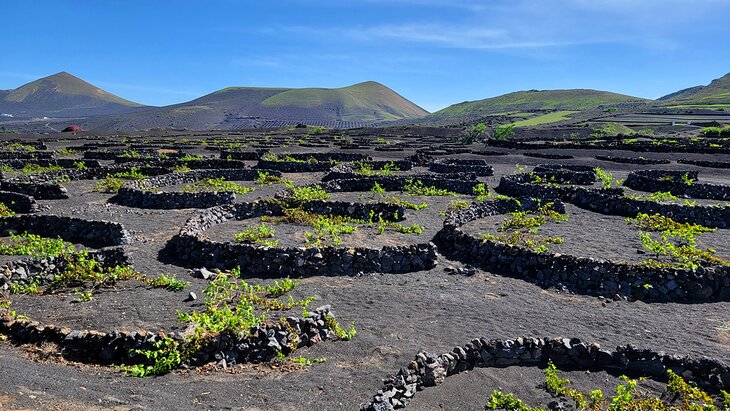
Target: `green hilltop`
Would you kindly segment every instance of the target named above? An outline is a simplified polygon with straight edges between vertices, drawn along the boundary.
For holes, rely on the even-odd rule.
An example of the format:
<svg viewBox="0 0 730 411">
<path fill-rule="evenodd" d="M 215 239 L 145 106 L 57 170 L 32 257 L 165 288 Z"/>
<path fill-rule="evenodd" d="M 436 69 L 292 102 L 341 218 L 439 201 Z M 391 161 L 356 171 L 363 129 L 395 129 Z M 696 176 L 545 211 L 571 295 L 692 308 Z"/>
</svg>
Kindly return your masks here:
<svg viewBox="0 0 730 411">
<path fill-rule="evenodd" d="M 475 101 L 471 101 L 455 104 L 429 115 L 425 119 L 440 120 L 450 118 L 460 118 L 464 119 L 477 118 L 481 116 L 517 112 L 526 112 L 544 110 L 567 111 L 580 111 L 630 103 L 643 103 L 650 100 L 610 92 L 587 89 L 569 89 L 567 90 L 531 90 L 514 92 L 499 96 Z"/>
</svg>

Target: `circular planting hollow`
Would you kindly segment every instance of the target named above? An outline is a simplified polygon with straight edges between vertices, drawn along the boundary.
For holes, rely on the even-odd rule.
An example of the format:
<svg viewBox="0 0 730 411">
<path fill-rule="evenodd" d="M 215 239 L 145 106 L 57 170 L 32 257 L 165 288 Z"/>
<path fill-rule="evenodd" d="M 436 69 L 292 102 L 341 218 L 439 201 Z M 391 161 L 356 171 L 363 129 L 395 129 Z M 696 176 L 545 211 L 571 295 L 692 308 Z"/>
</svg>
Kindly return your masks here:
<svg viewBox="0 0 730 411">
<path fill-rule="evenodd" d="M 210 208 L 190 218 L 180 232 L 168 243 L 168 247 L 181 262 L 189 266 L 227 268 L 246 267 L 248 272 L 259 275 L 274 276 L 349 275 L 364 272 L 402 273 L 432 268 L 436 262 L 436 250 L 433 244 L 425 243 L 397 246 L 387 246 L 380 248 L 327 246 L 321 247 L 281 247 L 232 241 L 213 241 L 205 233 L 214 226 L 233 220 L 241 221 L 264 216 L 271 219 L 287 215 L 285 209 L 276 202 L 252 202 Z M 376 218 L 381 215 L 384 220 L 395 214 L 392 204 L 324 203 L 304 205 L 309 211 L 326 211 L 336 216 L 360 219 L 364 217 L 369 218 L 372 210 Z"/>
<path fill-rule="evenodd" d="M 206 208 L 232 203 L 236 197 L 236 190 L 242 193 L 249 190 L 233 182 L 238 181 L 252 181 L 259 178 L 261 170 L 239 169 L 221 169 L 219 170 L 197 170 L 160 175 L 156 177 L 130 182 L 121 187 L 115 196 L 109 200 L 114 203 L 131 207 L 161 209 Z M 166 187 L 174 187 L 181 186 L 174 191 L 161 191 Z M 268 175 L 280 176 L 280 173 L 273 171 L 267 171 Z"/>
</svg>

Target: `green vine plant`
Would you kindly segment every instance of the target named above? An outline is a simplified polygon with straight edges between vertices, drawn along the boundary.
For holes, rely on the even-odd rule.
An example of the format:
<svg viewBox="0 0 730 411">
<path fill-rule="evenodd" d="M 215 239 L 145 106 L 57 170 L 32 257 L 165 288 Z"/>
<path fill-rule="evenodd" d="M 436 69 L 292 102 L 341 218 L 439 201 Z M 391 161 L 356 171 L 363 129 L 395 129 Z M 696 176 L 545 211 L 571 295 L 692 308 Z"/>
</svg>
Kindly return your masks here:
<svg viewBox="0 0 730 411">
<path fill-rule="evenodd" d="M 714 255 L 716 250 L 710 248 L 702 249 L 698 247 L 696 238 L 704 233 L 717 231 L 715 229 L 696 224 L 681 223 L 663 215 L 639 213 L 635 218 L 626 218 L 627 222 L 640 228 L 638 234 L 644 248 L 655 256 L 642 262 L 643 265 L 659 268 L 694 269 L 709 265 L 730 266 L 730 263 Z M 657 232 L 661 234 L 658 239 L 653 236 L 651 232 Z"/>
<path fill-rule="evenodd" d="M 566 399 L 572 401 L 576 410 L 587 411 L 730 411 L 730 394 L 722 390 L 718 399 L 712 397 L 704 391 L 688 383 L 680 376 L 671 370 L 667 370 L 667 381 L 666 392 L 658 397 L 650 395 L 648 391 L 640 389 L 640 385 L 645 379 L 631 379 L 625 376 L 619 377 L 621 383 L 616 387 L 615 395 L 608 399 L 604 399 L 604 393 L 599 389 L 593 390 L 586 394 L 576 389 L 570 387 L 571 382 L 567 379 L 560 377 L 557 368 L 550 360 L 547 367 L 544 371 L 545 378 L 544 389 L 554 398 Z M 511 393 L 504 393 L 498 390 L 494 390 L 486 401 L 485 410 L 530 411 L 546 411 L 540 407 L 531 407 Z"/>
<path fill-rule="evenodd" d="M 428 204 L 425 202 L 418 204 L 401 198 L 396 195 L 388 195 L 385 190 L 378 182 L 374 182 L 374 186 L 370 189 L 371 199 L 374 200 L 379 199 L 387 203 L 401 206 L 407 209 L 411 209 L 417 211 L 428 207 Z M 361 194 L 360 198 L 361 200 L 365 198 L 365 196 Z"/>
<path fill-rule="evenodd" d="M 52 239 L 33 234 L 25 233 L 21 234 L 11 234 L 9 238 L 0 243 L 0 255 L 25 255 L 38 259 L 54 257 L 63 259 L 63 271 L 54 275 L 51 281 L 42 287 L 37 277 L 26 284 L 13 281 L 10 285 L 11 294 L 51 294 L 71 290 L 79 292 L 88 292 L 103 288 L 113 287 L 120 281 L 136 280 L 154 288 L 163 288 L 176 291 L 185 288 L 188 283 L 178 280 L 174 276 L 167 276 L 163 274 L 156 279 L 152 279 L 140 273 L 134 271 L 131 267 L 122 265 L 114 266 L 104 266 L 98 261 L 92 258 L 86 249 L 77 250 L 73 245 L 65 242 L 59 238 Z"/>
<path fill-rule="evenodd" d="M 517 211 L 509 213 L 508 216 L 497 231 L 501 233 L 496 235 L 489 233 L 483 234 L 482 238 L 484 242 L 489 241 L 506 244 L 528 249 L 537 252 L 549 252 L 549 245 L 559 244 L 563 244 L 564 240 L 559 237 L 542 236 L 538 232 L 538 228 L 549 222 L 560 223 L 568 220 L 568 216 L 561 214 L 554 210 L 554 203 L 549 202 L 540 206 L 537 210 L 531 211 Z"/>
<path fill-rule="evenodd" d="M 239 279 L 241 272 L 239 268 L 228 273 L 219 273 L 203 291 L 205 298 L 203 311 L 185 312 L 178 312 L 178 320 L 191 325 L 193 329 L 183 340 L 175 340 L 168 337 L 156 342 L 152 348 L 147 350 L 133 350 L 132 354 L 143 360 L 137 363 L 124 365 L 120 368 L 132 376 L 141 377 L 168 373 L 188 361 L 199 351 L 218 336 L 225 335 L 238 339 L 249 338 L 252 327 L 273 322 L 267 318 L 267 313 L 272 310 L 279 311 L 300 307 L 304 310 L 316 299 L 310 296 L 298 301 L 289 296 L 287 301 L 276 300 L 295 289 L 298 281 L 287 278 L 267 286 L 248 284 L 245 280 Z M 357 332 L 352 324 L 348 330 L 343 329 L 333 317 L 327 316 L 325 322 L 337 337 L 343 340 L 350 340 Z M 306 366 L 326 360 L 320 359 L 309 360 L 299 357 L 292 359 L 293 363 Z M 278 320 L 283 327 L 293 331 L 284 318 Z M 288 348 L 292 352 L 296 350 L 296 338 Z M 277 357 L 280 361 L 284 358 L 284 353 L 278 352 Z"/>
<path fill-rule="evenodd" d="M 125 182 L 124 180 L 141 180 L 147 178 L 147 176 L 140 172 L 138 167 L 132 167 L 131 170 L 119 172 L 112 174 L 107 174 L 105 179 L 96 183 L 96 189 L 98 192 L 109 193 L 114 193 L 118 192 Z"/>
<path fill-rule="evenodd" d="M 266 225 L 263 221 L 259 226 L 249 227 L 243 231 L 235 235 L 234 240 L 238 242 L 242 242 L 252 244 L 257 244 L 272 247 L 276 247 L 280 240 L 268 240 L 275 236 L 275 229 Z"/>
<path fill-rule="evenodd" d="M 427 186 L 420 180 L 407 179 L 402 191 L 412 196 L 456 196 L 456 193 L 445 189 L 440 189 L 433 186 Z"/>
<path fill-rule="evenodd" d="M 613 184 L 615 184 L 619 186 L 623 184 L 623 180 L 615 180 L 612 174 L 604 170 L 597 166 L 594 170 L 596 177 L 599 181 L 603 189 L 608 189 L 612 188 Z"/>
<path fill-rule="evenodd" d="M 490 189 L 487 185 L 483 183 L 479 183 L 473 187 L 472 191 L 476 198 L 476 202 L 484 202 L 488 200 L 498 200 L 509 199 L 510 197 L 502 195 L 497 195 L 492 193 Z"/>
<path fill-rule="evenodd" d="M 199 192 L 232 192 L 239 195 L 243 195 L 255 190 L 255 187 L 245 187 L 235 182 L 229 181 L 222 177 L 217 178 L 205 178 L 192 184 L 188 184 L 181 188 L 180 192 L 194 193 Z"/>
<path fill-rule="evenodd" d="M 373 166 L 364 161 L 354 162 L 353 165 L 356 174 L 366 176 L 372 176 L 376 175 L 381 176 L 388 176 L 392 175 L 396 171 L 400 171 L 400 169 L 396 166 L 394 162 L 390 162 L 386 163 L 378 168 L 373 168 Z"/>
<path fill-rule="evenodd" d="M 261 187 L 276 184 L 283 183 L 284 181 L 282 178 L 271 174 L 268 172 L 258 170 L 257 173 L 257 177 L 254 182 Z"/>
</svg>

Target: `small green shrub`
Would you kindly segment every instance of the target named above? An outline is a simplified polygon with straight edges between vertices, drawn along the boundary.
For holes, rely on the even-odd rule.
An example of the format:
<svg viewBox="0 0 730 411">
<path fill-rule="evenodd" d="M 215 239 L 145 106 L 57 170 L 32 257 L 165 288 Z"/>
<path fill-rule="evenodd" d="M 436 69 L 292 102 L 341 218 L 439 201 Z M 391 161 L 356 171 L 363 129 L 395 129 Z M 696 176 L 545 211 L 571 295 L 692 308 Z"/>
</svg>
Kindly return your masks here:
<svg viewBox="0 0 730 411">
<path fill-rule="evenodd" d="M 223 176 L 218 178 L 205 178 L 194 183 L 185 185 L 180 191 L 183 192 L 193 193 L 200 192 L 232 192 L 236 194 L 243 195 L 255 190 L 255 187 L 244 187 L 237 183 L 231 181 L 227 181 Z"/>
<path fill-rule="evenodd" d="M 435 186 L 425 186 L 423 182 L 420 180 L 413 181 L 412 179 L 408 179 L 402 190 L 412 196 L 439 196 L 456 195 L 456 193 L 443 189 L 436 188 Z"/>
<path fill-rule="evenodd" d="M 266 225 L 262 222 L 259 226 L 245 228 L 245 230 L 239 233 L 234 237 L 235 241 L 256 244 L 260 244 L 272 247 L 274 247 L 278 245 L 279 240 L 274 241 L 266 240 L 269 238 L 273 238 L 275 234 L 275 229 Z"/>
</svg>

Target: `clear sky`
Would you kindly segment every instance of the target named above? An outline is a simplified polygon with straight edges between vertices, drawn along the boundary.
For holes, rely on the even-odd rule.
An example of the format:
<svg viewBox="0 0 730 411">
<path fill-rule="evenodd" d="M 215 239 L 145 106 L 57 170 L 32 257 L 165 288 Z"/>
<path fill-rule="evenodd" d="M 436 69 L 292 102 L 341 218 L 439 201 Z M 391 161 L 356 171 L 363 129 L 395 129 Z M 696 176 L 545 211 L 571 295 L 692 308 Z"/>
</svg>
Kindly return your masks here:
<svg viewBox="0 0 730 411">
<path fill-rule="evenodd" d="M 460 101 L 480 99 L 522 89 L 589 88 L 608 90 L 652 99 L 679 89 L 706 83 L 730 71 L 730 0 L 249 0 L 166 1 L 158 0 L 93 1 L 47 0 L 0 0 L 0 48 L 0 89 L 15 88 L 31 80 L 64 70 L 125 98 L 149 105 L 163 105 L 186 101 L 227 86 L 339 87 L 367 80 L 380 81 L 431 112 Z"/>
</svg>

